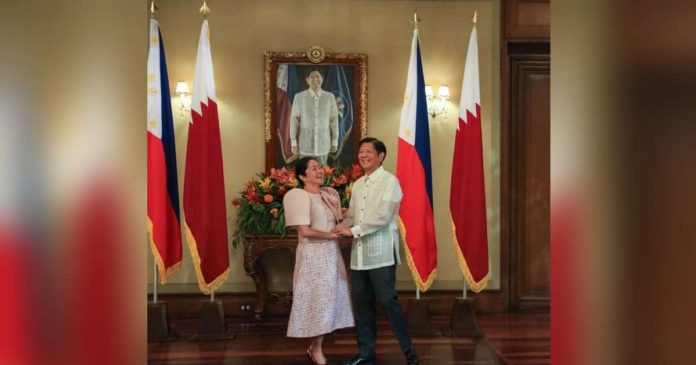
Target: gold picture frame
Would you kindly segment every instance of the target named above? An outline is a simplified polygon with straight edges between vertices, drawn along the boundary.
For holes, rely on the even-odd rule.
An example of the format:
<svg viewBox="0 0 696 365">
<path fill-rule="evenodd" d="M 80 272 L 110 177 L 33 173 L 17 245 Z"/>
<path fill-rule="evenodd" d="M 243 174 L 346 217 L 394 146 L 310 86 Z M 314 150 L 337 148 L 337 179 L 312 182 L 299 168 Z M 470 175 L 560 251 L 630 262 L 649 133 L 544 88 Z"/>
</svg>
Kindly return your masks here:
<svg viewBox="0 0 696 365">
<path fill-rule="evenodd" d="M 264 108 L 266 155 L 266 168 L 291 167 L 300 155 L 292 151 L 289 135 L 293 101 L 294 96 L 307 89 L 305 73 L 319 70 L 323 78 L 322 90 L 331 92 L 335 97 L 338 113 L 338 144 L 336 152 L 329 153 L 327 163 L 332 166 L 340 165 L 346 166 L 354 162 L 359 141 L 367 135 L 367 55 L 362 53 L 326 53 L 322 47 L 314 46 L 305 52 L 264 52 Z"/>
</svg>

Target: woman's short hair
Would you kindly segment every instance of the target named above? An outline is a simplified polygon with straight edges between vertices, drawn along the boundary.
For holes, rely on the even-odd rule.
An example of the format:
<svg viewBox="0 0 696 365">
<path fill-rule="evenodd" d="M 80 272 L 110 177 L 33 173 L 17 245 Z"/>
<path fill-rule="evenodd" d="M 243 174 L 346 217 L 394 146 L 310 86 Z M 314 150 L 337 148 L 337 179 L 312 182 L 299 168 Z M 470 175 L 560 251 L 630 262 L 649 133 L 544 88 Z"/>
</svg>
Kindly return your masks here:
<svg viewBox="0 0 696 365">
<path fill-rule="evenodd" d="M 301 158 L 297 161 L 297 162 L 295 166 L 295 174 L 299 183 L 300 187 L 301 187 L 305 186 L 303 180 L 298 177 L 300 176 L 305 176 L 306 178 L 306 172 L 308 168 L 309 162 L 313 160 L 318 161 L 315 157 L 311 156 L 306 156 Z"/>
</svg>

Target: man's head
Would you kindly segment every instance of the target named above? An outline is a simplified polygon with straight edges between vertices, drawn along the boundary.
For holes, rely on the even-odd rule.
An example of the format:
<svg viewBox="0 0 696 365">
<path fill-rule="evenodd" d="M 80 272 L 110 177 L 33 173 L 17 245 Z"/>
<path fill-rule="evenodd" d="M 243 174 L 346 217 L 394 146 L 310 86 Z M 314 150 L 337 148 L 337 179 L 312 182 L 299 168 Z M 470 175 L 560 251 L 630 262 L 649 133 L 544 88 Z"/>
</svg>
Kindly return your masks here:
<svg viewBox="0 0 696 365">
<path fill-rule="evenodd" d="M 366 174 L 369 174 L 379 168 L 386 157 L 387 152 L 385 144 L 381 141 L 372 137 L 365 137 L 359 142 L 358 160 L 360 165 L 364 169 Z"/>
<path fill-rule="evenodd" d="M 309 87 L 310 88 L 314 90 L 318 90 L 321 88 L 323 81 L 323 77 L 318 69 L 311 69 L 307 72 L 306 77 L 306 81 Z"/>
</svg>

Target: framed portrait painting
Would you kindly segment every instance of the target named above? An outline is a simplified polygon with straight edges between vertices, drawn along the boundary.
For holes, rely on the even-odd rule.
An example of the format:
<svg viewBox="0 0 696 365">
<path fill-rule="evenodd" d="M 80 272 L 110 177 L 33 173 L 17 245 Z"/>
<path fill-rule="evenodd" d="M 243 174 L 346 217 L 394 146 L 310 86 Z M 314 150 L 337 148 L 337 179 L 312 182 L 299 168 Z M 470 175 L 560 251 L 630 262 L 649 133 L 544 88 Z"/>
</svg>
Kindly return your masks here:
<svg viewBox="0 0 696 365">
<path fill-rule="evenodd" d="M 314 46 L 306 52 L 265 52 L 264 57 L 264 103 L 266 158 L 266 169 L 293 166 L 296 160 L 304 156 L 316 156 L 322 164 L 348 166 L 355 162 L 358 142 L 367 135 L 367 55 L 359 53 L 326 53 L 320 46 Z"/>
</svg>

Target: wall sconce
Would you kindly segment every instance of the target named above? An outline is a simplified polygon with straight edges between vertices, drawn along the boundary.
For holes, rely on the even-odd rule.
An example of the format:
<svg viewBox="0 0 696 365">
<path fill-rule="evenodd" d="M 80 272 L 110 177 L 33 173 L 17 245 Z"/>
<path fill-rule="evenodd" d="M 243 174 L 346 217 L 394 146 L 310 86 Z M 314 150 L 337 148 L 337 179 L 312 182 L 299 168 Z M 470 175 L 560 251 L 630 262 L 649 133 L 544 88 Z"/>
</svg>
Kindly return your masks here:
<svg viewBox="0 0 696 365">
<path fill-rule="evenodd" d="M 446 112 L 447 105 L 446 101 L 450 99 L 450 92 L 448 86 L 444 85 L 439 87 L 437 96 L 434 96 L 432 87 L 428 85 L 425 86 L 425 91 L 428 107 L 428 111 L 429 115 L 433 118 L 437 117 L 437 116 Z"/>
<path fill-rule="evenodd" d="M 185 113 L 189 113 L 191 109 L 191 98 L 189 97 L 190 91 L 187 82 L 183 81 L 177 81 L 176 88 L 176 93 L 179 97 L 180 103 L 180 118 L 183 118 Z"/>
</svg>

